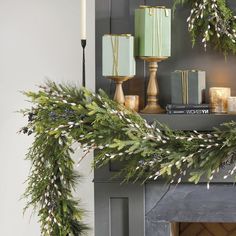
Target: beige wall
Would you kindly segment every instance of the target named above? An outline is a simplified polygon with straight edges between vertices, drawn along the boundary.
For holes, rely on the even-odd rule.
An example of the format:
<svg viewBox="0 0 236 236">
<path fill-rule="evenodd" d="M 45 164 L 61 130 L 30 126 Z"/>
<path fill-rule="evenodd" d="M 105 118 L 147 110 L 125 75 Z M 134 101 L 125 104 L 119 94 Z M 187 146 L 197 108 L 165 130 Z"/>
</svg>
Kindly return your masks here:
<svg viewBox="0 0 236 236">
<path fill-rule="evenodd" d="M 80 4 L 79 0 L 0 0 L 0 105 L 1 109 L 0 124 L 0 207 L 0 236 L 39 236 L 40 234 L 37 218 L 33 216 L 30 222 L 30 214 L 28 213 L 23 217 L 22 210 L 24 206 L 24 201 L 19 200 L 26 186 L 22 184 L 26 179 L 29 172 L 29 163 L 23 159 L 32 140 L 32 138 L 16 134 L 17 130 L 25 123 L 20 114 L 14 113 L 21 108 L 24 108 L 29 105 L 18 91 L 36 89 L 35 85 L 43 82 L 46 77 L 61 82 L 71 81 L 81 85 L 81 68 L 80 23 Z M 90 171 L 89 159 L 80 166 L 85 176 L 82 185 L 78 193 L 82 198 L 83 205 L 89 212 L 87 219 L 93 228 L 93 186 L 92 181 L 93 175 Z M 88 34 L 87 61 L 89 61 L 89 69 L 87 74 L 88 86 L 93 89 L 95 76 L 94 67 L 94 0 L 87 0 L 89 5 L 88 18 Z"/>
</svg>

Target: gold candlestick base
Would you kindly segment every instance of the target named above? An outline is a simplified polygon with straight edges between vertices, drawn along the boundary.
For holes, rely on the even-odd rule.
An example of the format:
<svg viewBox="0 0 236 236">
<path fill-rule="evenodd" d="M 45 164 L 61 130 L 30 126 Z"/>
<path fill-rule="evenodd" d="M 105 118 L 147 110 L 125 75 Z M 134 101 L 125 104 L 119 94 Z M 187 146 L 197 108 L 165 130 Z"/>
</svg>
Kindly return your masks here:
<svg viewBox="0 0 236 236">
<path fill-rule="evenodd" d="M 156 114 L 165 113 L 165 109 L 161 108 L 158 102 L 159 90 L 159 88 L 157 80 L 157 73 L 158 63 L 168 58 L 166 57 L 161 58 L 151 57 L 141 57 L 141 58 L 149 63 L 149 70 L 150 76 L 147 91 L 147 96 L 148 96 L 147 100 L 147 104 L 145 108 L 141 111 L 141 113 Z"/>
<path fill-rule="evenodd" d="M 125 103 L 125 99 L 122 85 L 123 83 L 124 82 L 132 78 L 133 77 L 120 76 L 116 76 L 118 77 L 110 77 L 108 78 L 116 82 L 116 88 L 114 98 L 115 101 L 121 104 L 124 104 Z"/>
</svg>

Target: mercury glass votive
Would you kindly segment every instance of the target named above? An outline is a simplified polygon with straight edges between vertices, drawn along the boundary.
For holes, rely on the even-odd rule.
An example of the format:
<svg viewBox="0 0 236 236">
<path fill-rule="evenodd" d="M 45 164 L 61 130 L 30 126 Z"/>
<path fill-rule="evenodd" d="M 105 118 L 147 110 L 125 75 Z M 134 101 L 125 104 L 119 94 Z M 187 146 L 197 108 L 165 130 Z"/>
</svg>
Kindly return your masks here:
<svg viewBox="0 0 236 236">
<path fill-rule="evenodd" d="M 234 96 L 233 98 L 232 96 L 228 98 L 228 113 L 231 114 L 236 114 L 236 97 Z"/>
<path fill-rule="evenodd" d="M 125 96 L 125 107 L 126 107 L 137 112 L 139 111 L 139 96 L 135 95 L 129 95 Z"/>
<path fill-rule="evenodd" d="M 209 91 L 210 100 L 211 110 L 214 113 L 227 113 L 228 111 L 228 98 L 229 98 L 231 94 L 231 90 L 230 88 L 222 87 L 211 87 Z"/>
</svg>

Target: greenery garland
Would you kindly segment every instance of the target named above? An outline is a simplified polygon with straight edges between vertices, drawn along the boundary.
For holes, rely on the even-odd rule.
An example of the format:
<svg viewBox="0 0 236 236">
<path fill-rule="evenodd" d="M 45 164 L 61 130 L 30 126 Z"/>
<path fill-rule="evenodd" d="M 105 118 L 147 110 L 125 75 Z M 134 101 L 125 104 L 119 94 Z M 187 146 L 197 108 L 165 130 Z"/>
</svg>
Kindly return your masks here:
<svg viewBox="0 0 236 236">
<path fill-rule="evenodd" d="M 191 11 L 190 15 L 187 20 L 188 24 L 188 29 L 192 37 L 193 44 L 195 44 L 197 37 L 201 40 L 206 50 L 208 44 L 218 51 L 222 52 L 226 55 L 230 53 L 236 54 L 236 18 L 233 14 L 232 10 L 227 6 L 226 0 L 175 0 L 174 5 L 183 4 L 187 4 L 191 5 Z"/>
<path fill-rule="evenodd" d="M 82 212 L 77 209 L 77 202 L 72 199 L 72 190 L 76 184 L 78 177 L 74 171 L 71 155 L 73 152 L 72 143 L 76 141 L 86 154 L 95 149 L 99 151 L 93 162 L 95 168 L 105 165 L 110 161 L 119 160 L 125 160 L 126 164 L 119 174 L 127 181 L 144 181 L 151 179 L 155 180 L 160 177 L 166 178 L 170 182 L 180 183 L 186 176 L 190 182 L 198 183 L 203 176 L 210 182 L 223 164 L 235 162 L 236 144 L 236 122 L 231 122 L 223 125 L 221 129 L 216 129 L 210 133 L 188 132 L 174 131 L 159 123 L 148 124 L 140 115 L 129 110 L 113 101 L 102 91 L 95 94 L 83 88 L 79 89 L 73 86 L 59 85 L 49 81 L 37 92 L 30 92 L 24 93 L 33 104 L 32 108 L 22 111 L 24 115 L 28 116 L 28 124 L 20 130 L 27 135 L 34 135 L 34 141 L 26 158 L 32 161 L 32 169 L 28 181 L 28 187 L 24 195 L 29 199 L 27 207 L 32 206 L 38 209 L 41 225 L 42 235 L 58 236 L 75 235 L 81 235 L 86 228 L 81 222 Z M 236 164 L 224 178 L 231 175 L 235 176 Z"/>
</svg>

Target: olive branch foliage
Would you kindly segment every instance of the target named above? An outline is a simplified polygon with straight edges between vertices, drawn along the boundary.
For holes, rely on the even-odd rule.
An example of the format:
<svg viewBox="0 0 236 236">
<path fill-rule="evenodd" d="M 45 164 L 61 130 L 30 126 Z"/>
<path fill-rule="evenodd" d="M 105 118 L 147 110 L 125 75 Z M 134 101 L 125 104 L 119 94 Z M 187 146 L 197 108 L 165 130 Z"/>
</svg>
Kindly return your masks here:
<svg viewBox="0 0 236 236">
<path fill-rule="evenodd" d="M 101 90 L 97 94 L 91 92 L 84 88 L 78 88 L 72 85 L 57 84 L 49 81 L 45 85 L 40 87 L 38 92 L 24 92 L 32 104 L 32 108 L 21 111 L 23 115 L 28 116 L 28 124 L 20 130 L 25 134 L 34 135 L 34 141 L 26 157 L 32 164 L 31 172 L 27 181 L 28 185 L 24 196 L 29 200 L 26 208 L 33 207 L 38 213 L 42 235 L 58 236 L 81 235 L 87 232 L 87 227 L 82 223 L 83 211 L 78 208 L 78 201 L 74 200 L 72 193 L 79 179 L 79 175 L 75 172 L 73 160 L 71 156 L 74 150 L 72 145 L 75 141 L 86 155 L 89 151 L 97 150 L 93 165 L 95 169 L 105 165 L 111 161 L 125 161 L 125 166 L 119 173 L 123 180 L 131 182 L 139 181 L 144 182 L 149 179 L 155 180 L 161 177 L 166 179 L 169 183 L 175 182 L 180 183 L 184 177 L 191 182 L 198 183 L 203 176 L 209 183 L 224 163 L 234 163 L 236 147 L 236 122 L 224 123 L 221 128 L 209 133 L 175 131 L 157 122 L 150 124 L 138 114 L 131 111 L 113 101 Z M 236 164 L 224 178 L 235 174 Z"/>
<path fill-rule="evenodd" d="M 191 35 L 193 45 L 198 41 L 201 41 L 206 51 L 208 46 L 226 55 L 236 53 L 236 18 L 233 11 L 229 7 L 226 0 L 174 0 L 174 10 L 177 5 L 190 5 L 191 9 L 190 15 L 187 20 L 188 24 L 188 29 Z"/>
</svg>

